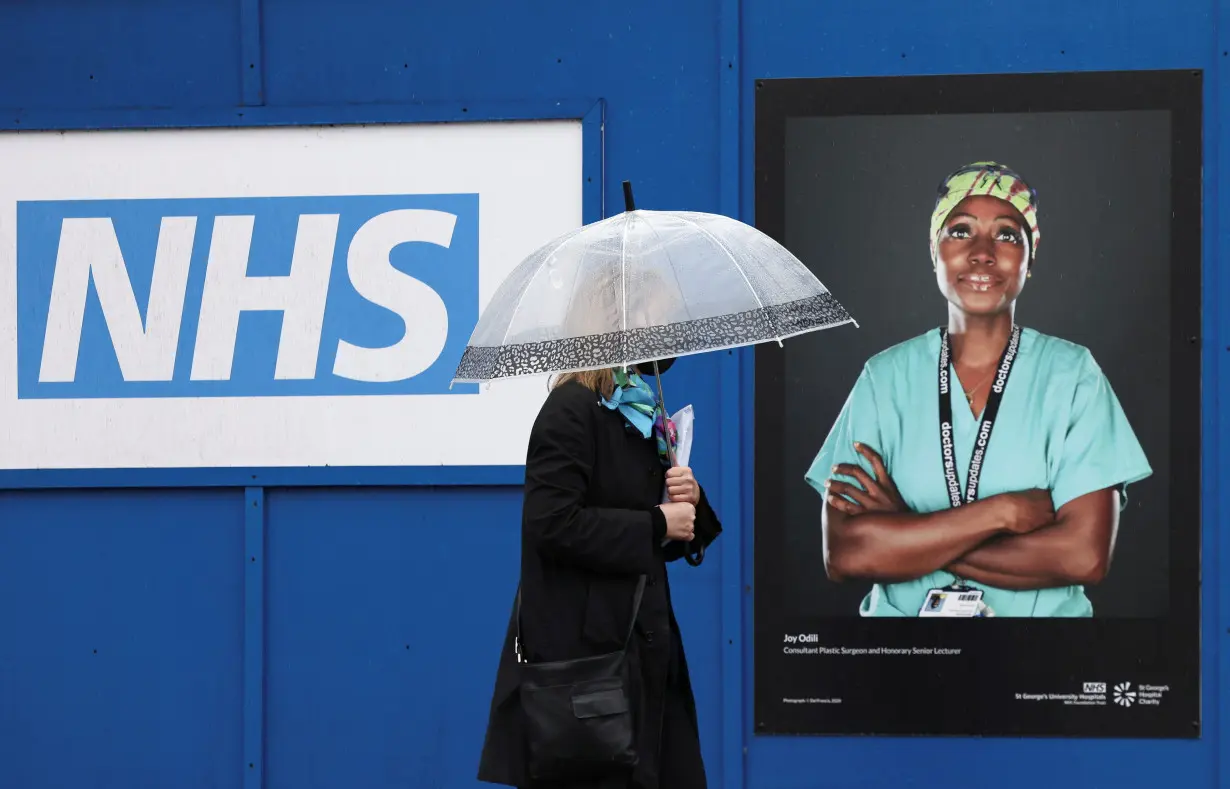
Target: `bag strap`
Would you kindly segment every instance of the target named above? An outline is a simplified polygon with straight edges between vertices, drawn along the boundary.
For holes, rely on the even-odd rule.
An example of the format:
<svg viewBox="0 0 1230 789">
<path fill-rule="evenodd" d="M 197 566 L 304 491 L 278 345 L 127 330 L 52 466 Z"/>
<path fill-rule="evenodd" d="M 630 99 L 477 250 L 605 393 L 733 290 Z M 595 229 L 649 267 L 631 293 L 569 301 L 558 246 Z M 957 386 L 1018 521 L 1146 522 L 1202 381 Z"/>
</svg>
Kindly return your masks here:
<svg viewBox="0 0 1230 789">
<path fill-rule="evenodd" d="M 634 631 L 636 621 L 642 603 L 644 590 L 646 585 L 647 576 L 642 574 L 639 578 L 635 592 L 631 618 L 621 651 L 627 649 Z M 521 646 L 522 642 L 521 627 L 521 609 L 522 601 L 521 586 L 519 583 L 516 598 L 515 611 L 516 633 L 514 643 L 514 651 L 518 663 L 526 662 L 523 657 Z"/>
</svg>

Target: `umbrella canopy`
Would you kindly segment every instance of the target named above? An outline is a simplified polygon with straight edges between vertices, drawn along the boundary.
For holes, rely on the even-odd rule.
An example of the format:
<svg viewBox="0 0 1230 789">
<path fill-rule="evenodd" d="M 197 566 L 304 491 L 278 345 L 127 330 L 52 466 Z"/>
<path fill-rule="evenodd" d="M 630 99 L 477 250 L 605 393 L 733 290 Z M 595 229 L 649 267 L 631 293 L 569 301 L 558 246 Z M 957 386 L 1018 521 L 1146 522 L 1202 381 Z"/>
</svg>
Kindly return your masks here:
<svg viewBox="0 0 1230 789">
<path fill-rule="evenodd" d="M 628 211 L 560 235 L 528 256 L 503 281 L 477 323 L 456 372 L 454 382 L 481 382 L 501 378 L 614 367 L 770 341 L 855 322 L 851 316 L 812 272 L 784 247 L 750 225 L 719 215 L 699 212 L 637 210 L 632 204 L 630 187 L 624 182 Z"/>
</svg>

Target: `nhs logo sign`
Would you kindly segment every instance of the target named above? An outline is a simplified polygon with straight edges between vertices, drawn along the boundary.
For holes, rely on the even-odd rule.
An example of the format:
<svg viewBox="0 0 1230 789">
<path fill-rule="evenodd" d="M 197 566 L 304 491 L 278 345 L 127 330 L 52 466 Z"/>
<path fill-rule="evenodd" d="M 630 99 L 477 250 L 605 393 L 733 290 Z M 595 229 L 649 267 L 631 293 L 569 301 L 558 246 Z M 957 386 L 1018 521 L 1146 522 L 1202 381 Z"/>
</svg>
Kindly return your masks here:
<svg viewBox="0 0 1230 789">
<path fill-rule="evenodd" d="M 478 194 L 44 201 L 17 203 L 18 398 L 84 398 L 403 394 L 448 393 L 452 373 L 478 316 Z M 477 391 L 458 384 L 452 393 Z"/>
<path fill-rule="evenodd" d="M 449 388 L 453 372 L 481 311 L 516 264 L 546 241 L 582 224 L 583 138 L 579 121 L 0 133 L 0 469 L 41 469 L 522 465 L 530 427 L 548 391 L 545 376 Z"/>
</svg>

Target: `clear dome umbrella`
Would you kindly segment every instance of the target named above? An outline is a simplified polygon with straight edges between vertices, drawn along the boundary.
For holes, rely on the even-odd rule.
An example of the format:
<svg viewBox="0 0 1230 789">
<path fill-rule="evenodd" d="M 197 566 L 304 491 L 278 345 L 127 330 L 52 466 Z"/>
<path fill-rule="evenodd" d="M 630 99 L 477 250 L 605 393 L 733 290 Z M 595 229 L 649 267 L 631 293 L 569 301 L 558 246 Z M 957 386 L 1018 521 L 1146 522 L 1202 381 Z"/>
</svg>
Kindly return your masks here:
<svg viewBox="0 0 1230 789">
<path fill-rule="evenodd" d="M 504 279 L 480 317 L 455 372 L 454 382 L 485 382 L 501 378 L 629 366 L 653 361 L 660 404 L 666 408 L 656 360 L 767 342 L 856 322 L 818 278 L 788 250 L 755 228 L 724 216 L 700 212 L 636 210 L 629 182 L 624 181 L 625 212 L 563 234 L 534 251 Z M 705 551 L 684 554 L 688 564 L 700 565 Z M 675 465 L 674 449 L 668 440 L 669 461 Z"/>
<path fill-rule="evenodd" d="M 638 210 L 633 203 L 630 184 L 623 182 L 627 211 L 565 233 L 534 251 L 507 276 L 480 317 L 461 358 L 453 382 L 484 382 L 501 378 L 627 366 L 649 361 L 773 341 L 856 322 L 804 263 L 771 238 L 745 223 L 720 215 L 699 212 Z"/>
</svg>

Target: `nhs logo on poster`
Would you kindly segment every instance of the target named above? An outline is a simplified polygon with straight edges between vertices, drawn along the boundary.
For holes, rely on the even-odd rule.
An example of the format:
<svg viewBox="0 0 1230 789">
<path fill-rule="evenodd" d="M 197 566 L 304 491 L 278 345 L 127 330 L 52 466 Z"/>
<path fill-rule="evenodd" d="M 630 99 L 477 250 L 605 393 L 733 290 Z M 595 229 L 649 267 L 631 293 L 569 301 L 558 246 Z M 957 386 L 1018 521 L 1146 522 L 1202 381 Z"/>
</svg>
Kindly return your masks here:
<svg viewBox="0 0 1230 789">
<path fill-rule="evenodd" d="M 448 388 L 480 311 L 519 262 L 544 243 L 582 224 L 583 138 L 580 120 L 559 121 L 0 133 L 0 469 L 521 466 L 531 425 L 548 391 L 544 376 Z"/>
<path fill-rule="evenodd" d="M 312 396 L 473 393 L 475 386 L 448 384 L 478 315 L 480 202 L 477 194 L 17 201 L 17 395 L 19 399 Z"/>
</svg>

